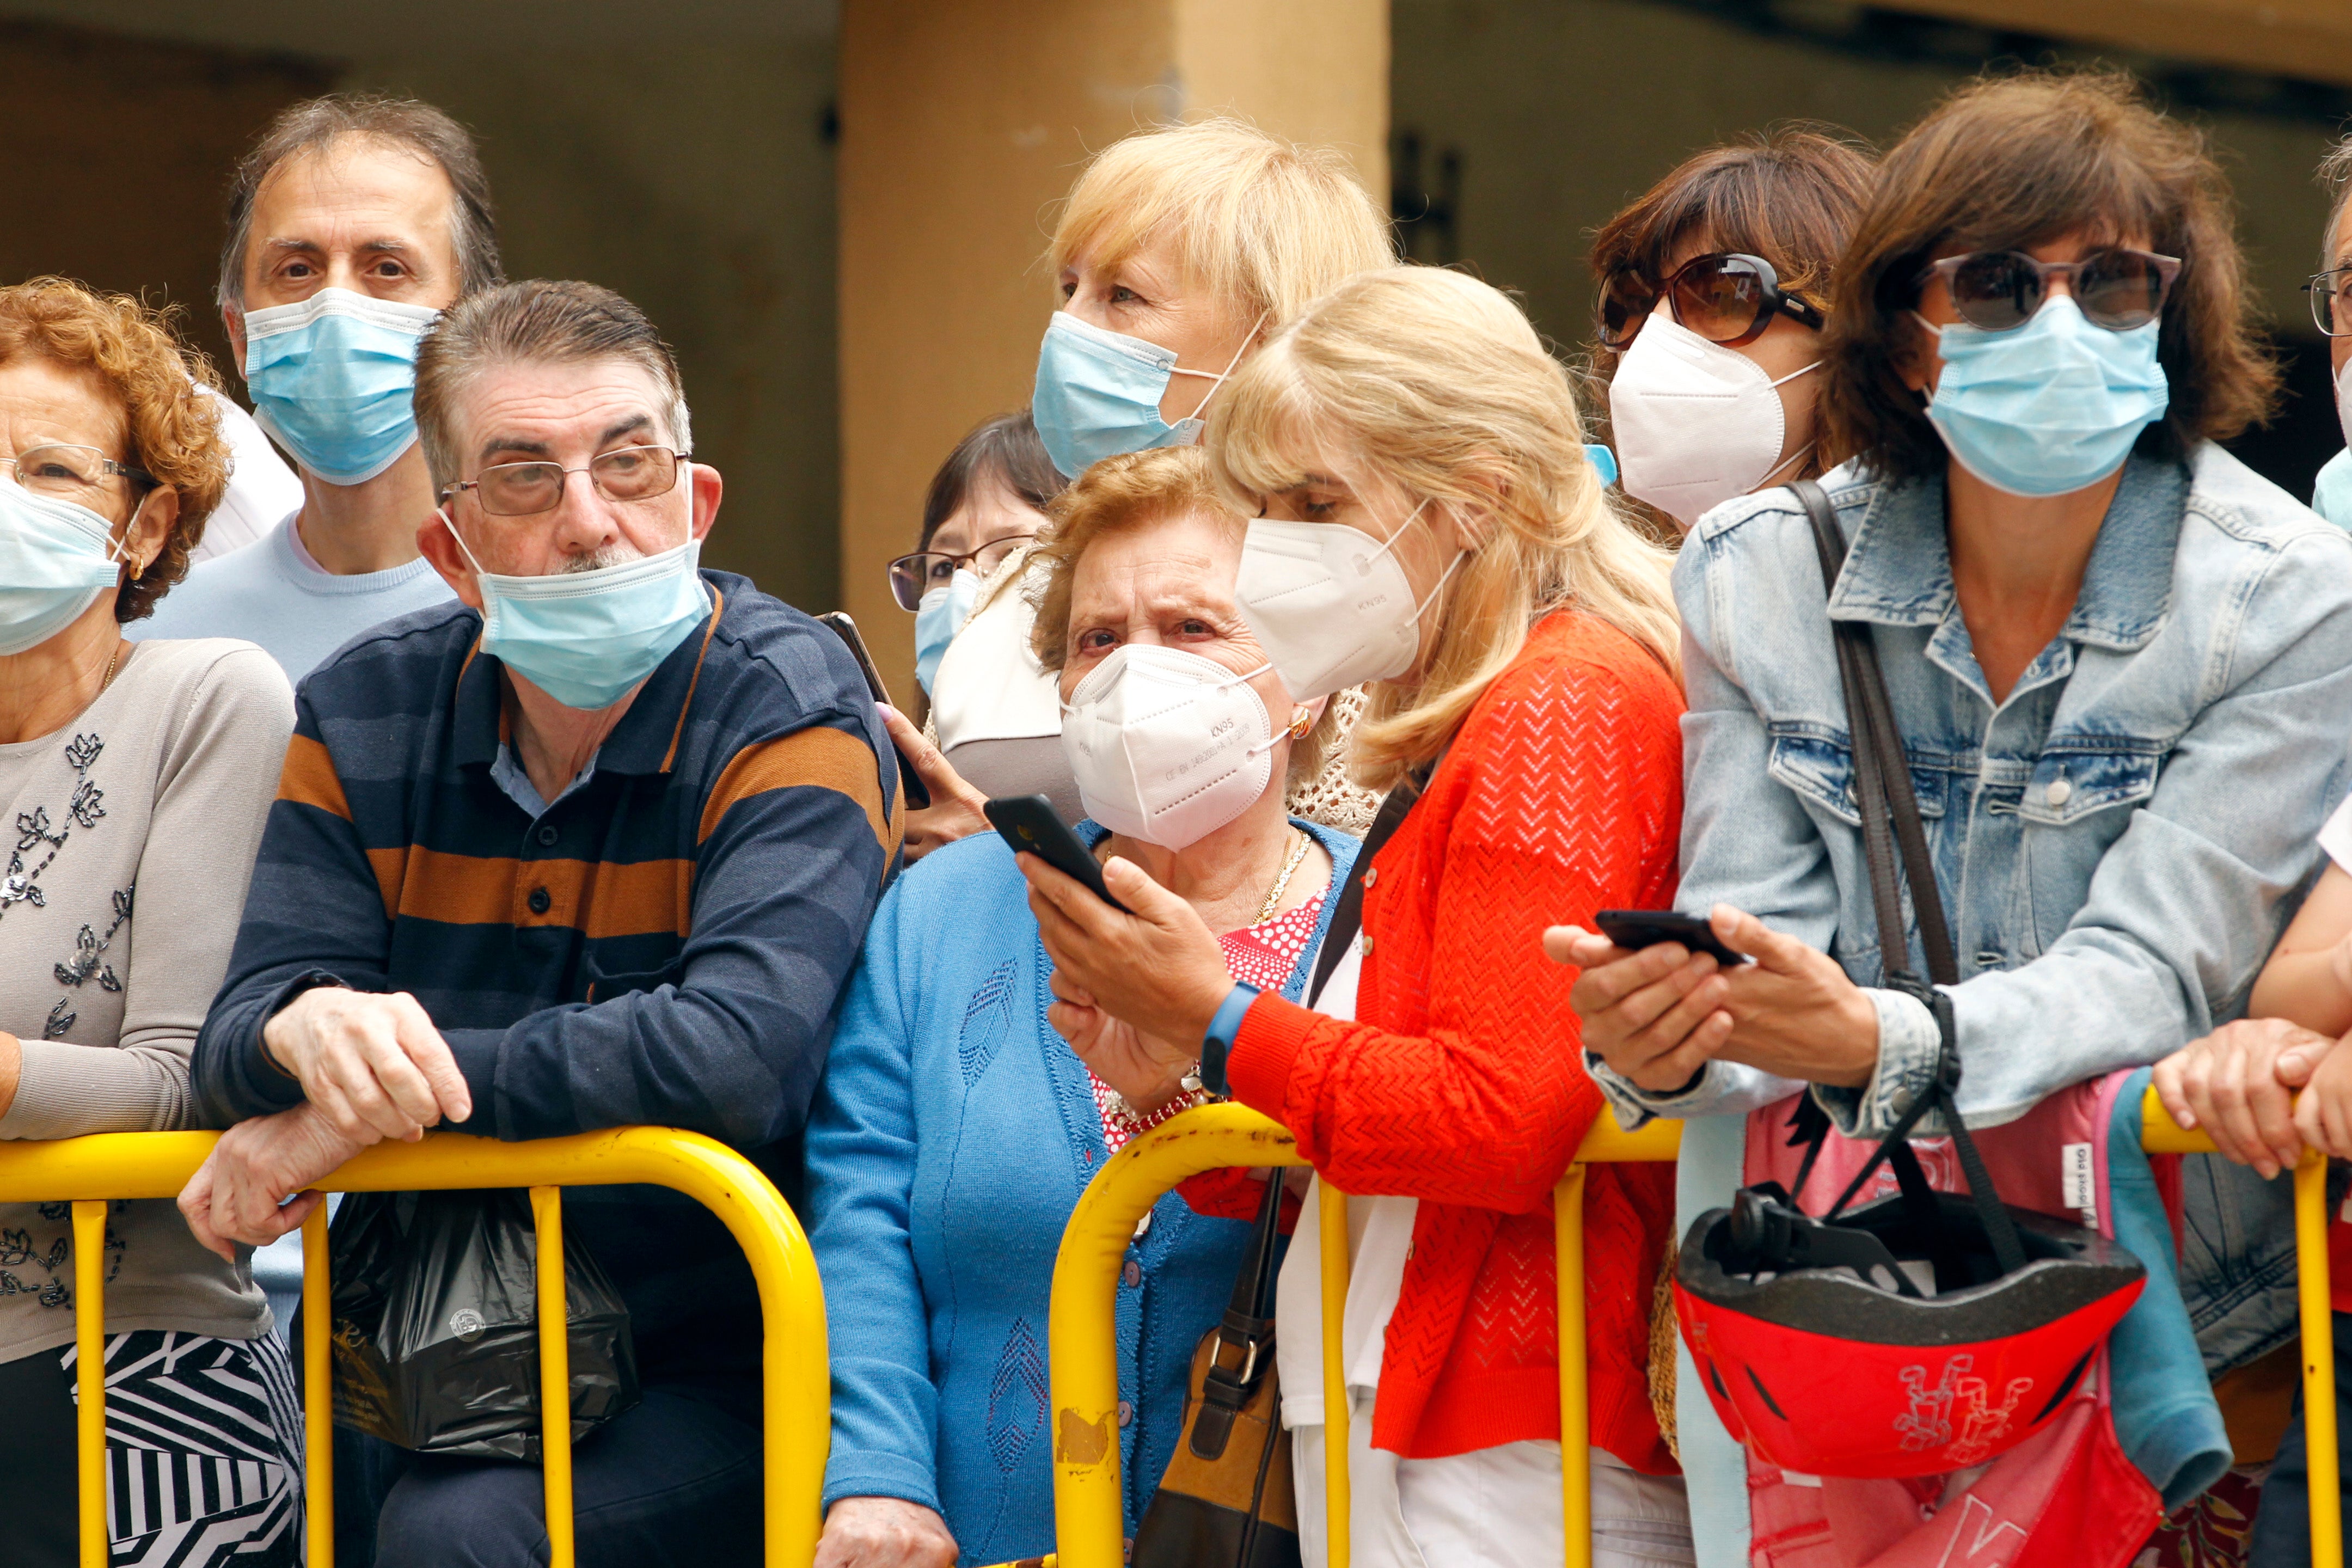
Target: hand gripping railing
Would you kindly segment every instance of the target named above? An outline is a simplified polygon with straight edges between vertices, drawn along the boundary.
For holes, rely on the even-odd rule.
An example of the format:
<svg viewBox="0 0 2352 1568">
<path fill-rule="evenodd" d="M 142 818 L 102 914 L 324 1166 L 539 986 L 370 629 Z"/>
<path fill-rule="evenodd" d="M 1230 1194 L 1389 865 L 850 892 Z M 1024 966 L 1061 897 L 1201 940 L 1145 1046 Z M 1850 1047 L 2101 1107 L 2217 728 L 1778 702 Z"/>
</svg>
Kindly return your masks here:
<svg viewBox="0 0 2352 1568">
<path fill-rule="evenodd" d="M 1124 1510 L 1115 1418 L 1118 1394 L 1114 1316 L 1119 1270 L 1138 1222 L 1160 1195 L 1192 1175 L 1227 1166 L 1269 1167 L 1306 1164 L 1286 1129 L 1244 1107 L 1219 1104 L 1185 1112 L 1139 1136 L 1108 1162 L 1085 1192 L 1066 1230 L 1054 1275 L 1049 1335 L 1058 1568 L 1121 1568 Z M 2300 1308 L 2314 1563 L 2342 1562 L 2333 1360 L 2326 1242 L 2326 1160 L 2308 1150 L 2294 1173 Z M 1578 1436 L 1589 1431 L 1583 1273 L 1583 1194 L 1589 1164 L 1673 1161 L 1679 1148 L 1680 1124 L 1659 1121 L 1629 1134 L 1605 1113 L 1589 1132 L 1555 1192 L 1561 1432 Z M 1328 1568 L 1349 1568 L 1349 1413 L 1339 1345 L 1349 1269 L 1344 1194 L 1322 1183 L 1320 1199 Z M 1561 1445 L 1566 1568 L 1591 1568 L 1589 1446 L 1572 1437 Z M 2173 1123 L 2151 1090 L 2144 1105 L 2144 1147 L 2152 1152 L 2210 1152 L 2210 1142 Z"/>
<path fill-rule="evenodd" d="M 571 1410 L 560 1188 L 566 1185 L 649 1184 L 673 1188 L 712 1209 L 743 1247 L 760 1291 L 763 1321 L 764 1498 L 767 1568 L 800 1568 L 813 1561 L 819 1531 L 819 1500 L 830 1426 L 824 1305 L 814 1258 L 797 1219 L 767 1178 L 740 1154 L 706 1136 L 663 1128 L 637 1127 L 516 1143 L 450 1133 L 372 1146 L 316 1184 L 320 1191 L 368 1192 L 529 1186 L 541 1260 L 538 1286 L 542 1412 Z M 80 1563 L 87 1568 L 108 1563 L 104 1429 L 103 1238 L 109 1200 L 175 1197 L 211 1150 L 215 1133 L 101 1134 L 56 1142 L 0 1143 L 0 1202 L 72 1202 L 78 1352 Z M 304 1412 L 308 1563 L 331 1568 L 333 1553 L 331 1336 L 326 1216 L 323 1205 L 304 1224 Z M 573 1556 L 570 1422 L 544 1422 L 542 1449 L 551 1568 L 571 1568 Z"/>
</svg>

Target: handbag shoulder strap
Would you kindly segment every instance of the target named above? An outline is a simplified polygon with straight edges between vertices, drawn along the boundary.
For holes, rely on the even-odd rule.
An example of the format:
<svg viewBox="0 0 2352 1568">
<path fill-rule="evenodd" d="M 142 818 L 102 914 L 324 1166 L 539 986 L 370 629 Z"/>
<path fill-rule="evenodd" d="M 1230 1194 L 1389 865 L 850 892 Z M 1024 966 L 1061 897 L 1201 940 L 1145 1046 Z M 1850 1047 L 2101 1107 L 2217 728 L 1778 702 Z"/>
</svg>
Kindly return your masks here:
<svg viewBox="0 0 2352 1568">
<path fill-rule="evenodd" d="M 1851 739 L 1854 787 L 1886 984 L 1918 998 L 1937 1017 L 1943 1051 L 1936 1076 L 1834 1205 L 1830 1214 L 1841 1213 L 1931 1106 L 1944 1117 L 1981 1222 L 2004 1275 L 2025 1266 L 2021 1244 L 1954 1101 L 1959 1069 L 1950 998 L 1938 988 L 1958 983 L 1956 956 L 1901 738 L 1868 622 L 1832 619 Z M 1846 542 L 1826 492 L 1815 481 L 1801 479 L 1790 484 L 1811 521 L 1827 597 L 1833 597 L 1846 552 Z M 1903 917 L 1902 890 L 1907 881 L 1928 971 L 1927 982 L 1911 973 L 1909 942 Z"/>
<path fill-rule="evenodd" d="M 1385 797 L 1345 879 L 1333 917 L 1325 936 L 1306 994 L 1306 1005 L 1312 1008 L 1360 928 L 1364 879 L 1375 857 L 1400 828 L 1425 786 L 1426 773 L 1417 773 L 1398 783 Z"/>
<path fill-rule="evenodd" d="M 1867 621 L 1832 621 L 1851 737 L 1853 777 L 1884 965 L 1891 981 L 1913 980 L 1900 893 L 1907 880 L 1931 983 L 1943 986 L 1958 982 L 1955 951 L 1933 869 L 1905 750 Z M 1811 524 L 1826 593 L 1833 596 L 1847 545 L 1828 497 L 1816 481 L 1801 479 L 1790 484 Z"/>
</svg>

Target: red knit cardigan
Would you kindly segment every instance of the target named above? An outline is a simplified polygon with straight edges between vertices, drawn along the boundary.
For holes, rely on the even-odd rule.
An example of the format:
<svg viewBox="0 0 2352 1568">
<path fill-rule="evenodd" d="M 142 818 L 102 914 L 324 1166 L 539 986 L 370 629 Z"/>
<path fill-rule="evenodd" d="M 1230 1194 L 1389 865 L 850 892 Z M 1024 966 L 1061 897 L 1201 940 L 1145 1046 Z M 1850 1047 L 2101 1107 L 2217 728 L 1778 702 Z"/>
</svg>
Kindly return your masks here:
<svg viewBox="0 0 2352 1568">
<path fill-rule="evenodd" d="M 1319 1173 L 1345 1193 L 1421 1198 L 1400 1298 L 1386 1333 L 1371 1441 L 1405 1458 L 1434 1458 L 1559 1435 L 1552 1190 L 1604 1102 L 1581 1064 L 1580 1026 L 1568 1001 L 1576 973 L 1544 957 L 1538 938 L 1553 923 L 1591 923 L 1599 908 L 1668 908 L 1675 889 L 1682 795 L 1679 689 L 1668 671 L 1629 636 L 1591 616 L 1566 611 L 1548 616 L 1471 710 L 1423 797 L 1367 873 L 1357 1022 L 1337 1021 L 1266 993 L 1252 1004 L 1228 1058 L 1233 1096 L 1286 1124 Z M 1598 1164 L 1587 1177 L 1586 1225 L 1591 1440 L 1639 1471 L 1675 1471 L 1648 1403 L 1645 1375 L 1654 1283 L 1673 1232 L 1673 1167 L 1661 1164 Z"/>
</svg>

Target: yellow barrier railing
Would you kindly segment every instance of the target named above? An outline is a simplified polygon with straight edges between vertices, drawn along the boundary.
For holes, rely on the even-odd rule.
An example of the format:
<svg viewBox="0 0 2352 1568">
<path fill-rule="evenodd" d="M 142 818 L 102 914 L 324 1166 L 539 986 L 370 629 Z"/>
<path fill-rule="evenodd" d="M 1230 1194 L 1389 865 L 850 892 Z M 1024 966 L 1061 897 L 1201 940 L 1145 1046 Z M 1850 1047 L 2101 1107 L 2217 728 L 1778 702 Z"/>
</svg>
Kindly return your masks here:
<svg viewBox="0 0 2352 1568">
<path fill-rule="evenodd" d="M 641 1126 L 514 1144 L 457 1134 L 434 1134 L 416 1143 L 376 1143 L 317 1184 L 321 1191 L 372 1192 L 528 1186 L 539 1235 L 538 1289 L 542 1414 L 562 1411 L 567 1419 L 543 1422 L 543 1467 L 551 1568 L 571 1568 L 573 1560 L 567 1310 L 562 1263 L 561 1187 L 622 1184 L 666 1186 L 696 1199 L 718 1215 L 743 1247 L 759 1289 L 763 1321 L 765 1561 L 769 1568 L 798 1568 L 813 1561 L 820 1530 L 819 1502 L 830 1427 L 824 1303 L 814 1258 L 798 1220 L 768 1179 L 743 1156 L 706 1136 Z M 0 1202 L 72 1202 L 78 1352 L 80 1563 L 103 1568 L 109 1560 L 104 1452 L 103 1234 L 109 1200 L 174 1198 L 211 1150 L 215 1133 L 107 1134 L 0 1145 Z M 308 1563 L 331 1568 L 333 1546 L 330 1280 L 324 1205 L 304 1226 L 304 1419 Z"/>
<path fill-rule="evenodd" d="M 1120 1265 L 1139 1221 L 1161 1195 L 1189 1177 L 1220 1167 L 1304 1165 L 1287 1130 L 1246 1108 L 1227 1103 L 1188 1111 L 1136 1138 L 1087 1186 L 1066 1230 L 1054 1274 L 1049 1328 L 1050 1398 L 1054 1419 L 1054 1480 L 1058 1568 L 1122 1568 L 1124 1521 L 1116 1412 L 1118 1394 L 1114 1315 Z M 2294 1173 L 2300 1307 L 2313 1563 L 2343 1561 L 2326 1237 L 2326 1160 L 2308 1150 Z M 1562 1434 L 1588 1432 L 1582 1229 L 1585 1170 L 1591 1163 L 1674 1161 L 1679 1149 L 1680 1123 L 1659 1121 L 1629 1134 L 1605 1113 L 1589 1133 L 1555 1192 Z M 1328 1568 L 1349 1568 L 1349 1415 L 1339 1346 L 1349 1270 L 1344 1194 L 1322 1183 L 1320 1195 Z M 1566 1566 L 1591 1568 L 1589 1445 L 1571 1436 L 1561 1444 Z M 2143 1146 L 2158 1153 L 2210 1152 L 2206 1136 L 2174 1125 L 2151 1089 L 2145 1102 Z"/>
</svg>

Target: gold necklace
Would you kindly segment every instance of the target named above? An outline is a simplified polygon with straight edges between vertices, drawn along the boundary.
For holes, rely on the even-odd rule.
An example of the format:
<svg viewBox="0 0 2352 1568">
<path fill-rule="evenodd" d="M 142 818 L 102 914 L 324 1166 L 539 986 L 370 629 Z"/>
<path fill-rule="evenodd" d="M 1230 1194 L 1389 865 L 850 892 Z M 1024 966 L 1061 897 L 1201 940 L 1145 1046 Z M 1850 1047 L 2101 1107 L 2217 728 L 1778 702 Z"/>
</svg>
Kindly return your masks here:
<svg viewBox="0 0 2352 1568">
<path fill-rule="evenodd" d="M 110 685 L 120 658 L 121 642 L 119 637 L 101 679 L 100 690 L 101 695 Z"/>
<path fill-rule="evenodd" d="M 1263 923 L 1273 915 L 1297 868 L 1302 862 L 1312 841 L 1308 835 L 1293 827 L 1291 831 L 1297 836 L 1297 841 L 1285 861 L 1252 922 L 1253 925 Z"/>
</svg>

